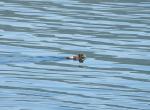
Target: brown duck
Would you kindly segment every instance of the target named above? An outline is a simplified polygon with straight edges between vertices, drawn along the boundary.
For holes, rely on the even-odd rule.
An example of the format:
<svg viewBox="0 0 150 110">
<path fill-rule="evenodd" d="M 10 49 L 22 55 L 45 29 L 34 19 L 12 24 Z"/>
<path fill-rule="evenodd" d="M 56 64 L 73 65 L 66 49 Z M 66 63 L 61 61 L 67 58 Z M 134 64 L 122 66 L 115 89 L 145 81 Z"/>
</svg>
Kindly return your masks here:
<svg viewBox="0 0 150 110">
<path fill-rule="evenodd" d="M 67 59 L 77 60 L 81 63 L 83 63 L 86 57 L 86 55 L 82 53 L 79 54 L 74 56 L 71 56 L 65 58 Z"/>
</svg>

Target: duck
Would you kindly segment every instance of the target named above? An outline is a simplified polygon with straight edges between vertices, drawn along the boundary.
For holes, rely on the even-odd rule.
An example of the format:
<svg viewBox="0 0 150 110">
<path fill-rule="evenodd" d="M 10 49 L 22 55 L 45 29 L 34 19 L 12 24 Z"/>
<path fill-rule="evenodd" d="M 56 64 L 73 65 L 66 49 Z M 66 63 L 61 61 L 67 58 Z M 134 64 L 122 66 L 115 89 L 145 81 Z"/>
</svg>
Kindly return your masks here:
<svg viewBox="0 0 150 110">
<path fill-rule="evenodd" d="M 86 58 L 86 55 L 82 53 L 77 54 L 79 55 L 70 56 L 66 57 L 66 59 L 77 60 L 81 63 L 83 63 Z"/>
</svg>

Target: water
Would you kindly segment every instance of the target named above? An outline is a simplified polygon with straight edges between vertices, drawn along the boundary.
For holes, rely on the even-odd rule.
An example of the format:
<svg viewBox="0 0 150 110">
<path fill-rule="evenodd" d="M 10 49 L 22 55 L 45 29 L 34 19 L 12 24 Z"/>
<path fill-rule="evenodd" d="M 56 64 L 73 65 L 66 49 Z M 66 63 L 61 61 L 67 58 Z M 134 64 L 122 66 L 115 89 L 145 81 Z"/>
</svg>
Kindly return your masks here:
<svg viewBox="0 0 150 110">
<path fill-rule="evenodd" d="M 44 0 L 1 0 L 0 3 L 0 110 L 81 110 L 150 110 L 150 0 L 128 0 L 124 1 L 114 0 L 109 1 L 103 0 Z M 76 61 L 66 60 L 63 57 L 80 53 L 80 52 L 84 53 L 88 56 L 84 63 L 80 63 Z"/>
</svg>

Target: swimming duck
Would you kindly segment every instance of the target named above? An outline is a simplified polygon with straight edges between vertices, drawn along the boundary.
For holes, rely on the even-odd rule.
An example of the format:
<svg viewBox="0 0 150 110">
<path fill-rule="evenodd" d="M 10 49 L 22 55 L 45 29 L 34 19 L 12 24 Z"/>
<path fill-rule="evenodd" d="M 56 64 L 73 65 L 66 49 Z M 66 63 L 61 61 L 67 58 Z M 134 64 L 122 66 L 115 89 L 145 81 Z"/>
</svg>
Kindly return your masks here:
<svg viewBox="0 0 150 110">
<path fill-rule="evenodd" d="M 82 53 L 79 54 L 74 56 L 71 56 L 65 58 L 67 59 L 77 60 L 81 63 L 83 63 L 86 57 L 86 55 Z"/>
</svg>

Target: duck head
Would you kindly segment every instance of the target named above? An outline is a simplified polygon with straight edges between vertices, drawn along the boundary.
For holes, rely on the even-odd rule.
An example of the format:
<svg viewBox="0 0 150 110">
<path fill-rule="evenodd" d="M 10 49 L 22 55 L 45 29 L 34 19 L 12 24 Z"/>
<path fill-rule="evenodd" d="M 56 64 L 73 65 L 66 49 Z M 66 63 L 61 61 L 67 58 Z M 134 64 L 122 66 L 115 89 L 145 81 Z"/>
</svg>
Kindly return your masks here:
<svg viewBox="0 0 150 110">
<path fill-rule="evenodd" d="M 86 57 L 86 55 L 82 53 L 80 53 L 79 55 L 78 53 L 79 62 L 82 63 L 83 63 Z"/>
</svg>

